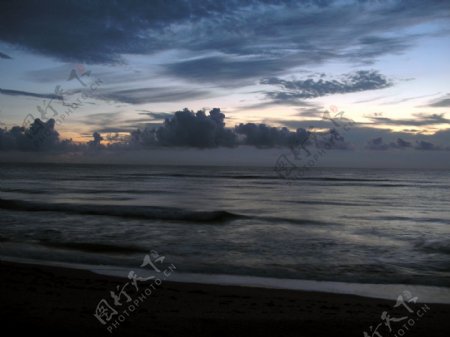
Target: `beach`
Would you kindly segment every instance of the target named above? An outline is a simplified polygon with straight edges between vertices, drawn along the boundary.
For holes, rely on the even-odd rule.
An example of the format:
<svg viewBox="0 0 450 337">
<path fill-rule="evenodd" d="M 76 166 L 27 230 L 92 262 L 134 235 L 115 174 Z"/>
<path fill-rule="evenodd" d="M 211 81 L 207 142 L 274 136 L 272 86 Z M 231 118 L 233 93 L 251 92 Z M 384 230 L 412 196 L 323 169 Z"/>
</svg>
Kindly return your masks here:
<svg viewBox="0 0 450 337">
<path fill-rule="evenodd" d="M 416 312 L 422 308 L 422 317 L 409 313 L 402 307 L 393 308 L 395 301 L 365 298 L 360 296 L 260 288 L 179 283 L 165 281 L 120 322 L 109 329 L 98 321 L 94 315 L 97 303 L 119 284 L 124 284 L 124 279 L 94 274 L 88 271 L 46 266 L 0 262 L 1 275 L 0 298 L 3 329 L 63 336 L 100 336 L 104 335 L 127 336 L 319 336 L 363 336 L 365 330 L 370 337 L 369 327 L 378 325 L 383 311 L 397 318 L 408 315 L 408 320 L 392 323 L 392 333 L 388 335 L 386 326 L 379 326 L 381 336 L 393 335 L 404 323 L 408 329 L 403 328 L 403 336 L 448 336 L 450 329 L 450 305 L 417 303 L 409 305 Z"/>
</svg>

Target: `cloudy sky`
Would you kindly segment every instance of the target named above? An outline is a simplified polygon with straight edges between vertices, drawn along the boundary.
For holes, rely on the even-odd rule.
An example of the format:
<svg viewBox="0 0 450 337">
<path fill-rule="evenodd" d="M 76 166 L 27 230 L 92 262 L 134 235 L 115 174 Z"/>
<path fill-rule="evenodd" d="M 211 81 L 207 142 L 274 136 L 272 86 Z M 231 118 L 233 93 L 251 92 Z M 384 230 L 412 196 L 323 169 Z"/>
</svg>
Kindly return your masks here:
<svg viewBox="0 0 450 337">
<path fill-rule="evenodd" d="M 316 0 L 304 1 L 262 0 L 82 1 L 10 1 L 0 2 L 0 121 L 3 135 L 15 125 L 29 127 L 37 117 L 45 123 L 54 117 L 60 141 L 69 137 L 75 142 L 101 144 L 130 142 L 130 133 L 147 132 L 162 146 L 218 147 L 239 144 L 270 147 L 283 144 L 285 134 L 271 133 L 275 140 L 268 141 L 255 137 L 266 131 L 263 127 L 285 127 L 294 134 L 298 128 L 313 128 L 319 132 L 337 126 L 323 119 L 324 112 L 343 112 L 345 117 L 354 122 L 351 128 L 341 133 L 345 139 L 343 149 L 372 151 L 398 151 L 405 148 L 418 158 L 428 150 L 443 151 L 440 161 L 448 161 L 450 142 L 450 62 L 450 1 L 338 1 Z M 3 150 L 9 146 L 3 141 Z M 200 109 L 206 113 L 195 114 Z M 7 137 L 17 137 L 10 132 Z"/>
</svg>

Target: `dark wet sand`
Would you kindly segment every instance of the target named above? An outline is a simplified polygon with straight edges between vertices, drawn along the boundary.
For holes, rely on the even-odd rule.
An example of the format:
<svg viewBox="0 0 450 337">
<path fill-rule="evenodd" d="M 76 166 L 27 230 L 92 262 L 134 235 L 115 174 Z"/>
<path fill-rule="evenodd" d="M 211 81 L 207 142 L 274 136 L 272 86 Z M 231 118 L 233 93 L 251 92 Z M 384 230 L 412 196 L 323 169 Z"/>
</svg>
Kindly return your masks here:
<svg viewBox="0 0 450 337">
<path fill-rule="evenodd" d="M 117 285 L 123 285 L 127 280 L 97 275 L 86 271 L 52 267 L 0 262 L 1 283 L 0 288 L 0 312 L 2 331 L 30 332 L 48 336 L 181 336 L 210 337 L 231 336 L 235 337 L 246 336 L 363 336 L 364 331 L 369 332 L 369 326 L 381 323 L 380 315 L 386 310 L 392 317 L 403 317 L 409 313 L 402 307 L 393 310 L 394 302 L 355 296 L 308 292 L 239 287 L 173 283 L 166 280 L 158 287 L 121 323 L 111 333 L 97 321 L 93 314 L 98 303 L 102 298 L 110 299 L 109 293 Z M 428 304 L 428 309 L 420 319 L 416 314 L 408 314 L 415 323 L 411 326 L 404 321 L 392 324 L 393 330 L 390 335 L 386 326 L 379 327 L 380 336 L 396 336 L 403 323 L 408 329 L 403 328 L 404 336 L 450 336 L 450 305 Z M 413 304 L 414 311 L 424 304 Z M 139 294 L 130 294 L 134 301 Z"/>
</svg>

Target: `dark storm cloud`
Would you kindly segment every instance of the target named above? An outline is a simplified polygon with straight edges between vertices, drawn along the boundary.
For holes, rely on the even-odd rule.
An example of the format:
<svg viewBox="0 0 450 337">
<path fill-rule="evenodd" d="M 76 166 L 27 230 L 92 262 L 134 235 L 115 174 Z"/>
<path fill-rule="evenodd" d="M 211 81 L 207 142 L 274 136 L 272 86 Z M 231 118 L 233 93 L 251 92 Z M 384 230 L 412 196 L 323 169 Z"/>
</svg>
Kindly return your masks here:
<svg viewBox="0 0 450 337">
<path fill-rule="evenodd" d="M 286 69 L 294 67 L 320 63 L 331 59 L 344 60 L 361 63 L 369 63 L 381 55 L 400 52 L 414 42 L 417 36 L 386 37 L 384 33 L 394 27 L 399 29 L 413 25 L 421 20 L 431 20 L 437 17 L 449 16 L 438 11 L 449 6 L 442 3 L 431 3 L 428 8 L 419 2 L 397 2 L 383 3 L 379 6 L 364 2 L 345 4 L 334 2 L 324 3 L 320 9 L 313 5 L 307 6 L 300 2 L 287 4 L 281 1 L 277 6 L 254 6 L 252 11 L 240 12 L 236 10 L 233 15 L 226 16 L 223 20 L 217 19 L 212 22 L 204 21 L 187 29 L 184 35 L 187 41 L 191 41 L 187 49 L 199 51 L 204 50 L 217 50 L 227 55 L 252 56 L 252 60 L 244 63 L 241 58 L 229 59 L 216 65 L 221 66 L 220 73 L 234 73 L 240 68 L 243 76 L 254 76 L 263 70 L 264 63 L 268 64 L 266 75 L 272 74 L 280 68 Z M 212 72 L 207 80 L 222 81 L 227 79 L 221 74 L 216 78 Z M 199 63 L 203 62 L 207 67 L 212 63 L 210 57 L 196 62 L 195 67 L 199 68 Z M 200 76 L 205 80 L 208 73 L 193 72 L 196 77 Z M 193 76 L 191 71 L 180 73 L 185 77 Z M 250 62 L 256 63 L 250 70 L 246 68 Z M 276 68 L 272 69 L 274 63 Z M 187 35 L 193 32 L 192 36 Z"/>
<path fill-rule="evenodd" d="M 263 123 L 247 123 L 237 125 L 233 128 L 225 128 L 225 116 L 217 107 L 207 113 L 203 110 L 195 112 L 187 109 L 178 111 L 166 118 L 163 124 L 157 123 L 133 123 L 137 120 L 121 120 L 120 112 L 95 114 L 89 116 L 93 140 L 85 144 L 75 144 L 69 140 L 60 140 L 59 135 L 55 128 L 55 121 L 51 119 L 46 122 L 36 119 L 28 128 L 15 126 L 10 129 L 0 129 L 0 150 L 71 152 L 99 151 L 105 149 L 112 150 L 134 150 L 149 147 L 189 147 L 202 148 L 231 147 L 246 145 L 262 148 L 283 147 L 312 146 L 329 149 L 351 150 L 363 147 L 367 150 L 400 150 L 404 149 L 429 150 L 450 150 L 450 129 L 438 131 L 433 135 L 414 134 L 403 132 L 394 132 L 390 130 L 365 127 L 355 123 L 345 132 L 333 128 L 330 122 L 313 120 L 309 121 L 277 121 L 290 126 L 291 130 L 285 127 L 276 127 Z M 100 144 L 105 137 L 109 140 L 115 140 L 116 144 L 106 145 Z M 117 127 L 108 127 L 112 120 Z M 118 133 L 115 135 L 103 135 L 107 133 Z M 119 133 L 129 133 L 125 135 Z"/>
<path fill-rule="evenodd" d="M 298 136 L 296 133 L 289 131 L 286 127 L 280 128 L 274 127 L 263 124 L 248 123 L 244 124 L 240 124 L 234 128 L 237 134 L 245 136 L 245 138 L 241 141 L 246 145 L 250 145 L 258 147 L 290 146 L 295 146 Z"/>
<path fill-rule="evenodd" d="M 151 87 L 149 88 L 143 88 L 113 91 L 109 92 L 101 92 L 96 96 L 101 99 L 131 104 L 157 103 L 158 102 L 172 102 L 209 96 L 209 91 L 198 89 L 186 89 L 163 87 Z"/>
<path fill-rule="evenodd" d="M 238 11 L 247 9 L 251 6 L 265 6 L 279 1 L 256 1 L 252 0 L 230 1 L 212 1 L 178 0 L 168 1 L 158 0 L 149 2 L 144 0 L 115 2 L 93 1 L 68 1 L 50 0 L 45 2 L 34 0 L 25 0 L 20 3 L 12 1 L 2 1 L 0 9 L 0 39 L 7 42 L 24 46 L 44 54 L 56 56 L 62 59 L 98 63 L 120 61 L 121 54 L 126 53 L 144 54 L 169 48 L 174 42 L 181 46 L 183 41 L 177 39 L 177 35 L 169 25 L 191 24 L 206 19 L 216 20 L 226 13 L 236 16 Z M 162 39 L 161 35 L 165 32 L 170 35 Z M 198 37 L 192 36 L 193 41 Z"/>
<path fill-rule="evenodd" d="M 385 117 L 369 117 L 373 122 L 378 124 L 400 126 L 422 126 L 440 124 L 450 124 L 450 119 L 444 118 L 445 113 L 439 114 L 426 114 L 420 113 L 412 115 L 417 118 L 411 119 L 393 119 Z"/>
<path fill-rule="evenodd" d="M 40 119 L 36 119 L 33 123 L 30 124 L 29 128 L 15 126 L 9 130 L 0 129 L 0 150 L 43 151 L 61 149 L 66 144 L 60 141 L 58 132 L 55 129 L 55 120 L 51 119 L 46 122 L 42 122 Z"/>
<path fill-rule="evenodd" d="M 171 117 L 167 118 L 162 126 L 155 128 L 145 128 L 146 141 L 148 144 L 168 146 L 187 146 L 205 148 L 209 147 L 245 145 L 254 146 L 259 148 L 288 147 L 296 146 L 307 141 L 310 146 L 313 140 L 307 140 L 308 136 L 308 131 L 304 128 L 299 127 L 295 131 L 291 131 L 285 127 L 276 127 L 262 123 L 242 123 L 234 127 L 234 129 L 225 128 L 225 116 L 219 109 L 215 108 L 210 111 L 208 116 L 202 109 L 196 113 L 187 109 L 174 113 Z M 324 132 L 319 141 L 314 141 L 317 146 L 321 147 L 327 138 L 334 138 L 331 148 L 335 148 L 346 149 L 350 148 L 341 136 L 333 137 L 338 134 L 331 129 Z M 140 132 L 132 134 L 134 138 L 139 139 Z M 330 127 L 330 123 L 326 123 L 327 127 Z"/>
<path fill-rule="evenodd" d="M 55 128 L 56 123 L 54 119 L 43 121 L 39 119 L 35 119 L 28 127 L 22 126 L 15 126 L 10 129 L 0 129 L 0 151 L 13 151 L 36 152 L 44 152 L 61 153 L 87 151 L 94 148 L 98 149 L 102 148 L 100 143 L 103 138 L 97 131 L 92 134 L 93 140 L 87 143 L 86 145 L 73 143 L 72 140 L 61 140 L 59 134 Z"/>
<path fill-rule="evenodd" d="M 343 94 L 357 92 L 380 89 L 386 88 L 392 85 L 391 81 L 376 71 L 358 71 L 354 73 L 346 74 L 337 79 L 329 80 L 321 78 L 317 79 L 295 80 L 285 80 L 275 77 L 263 79 L 260 83 L 266 85 L 273 85 L 281 87 L 281 91 L 270 91 L 266 93 L 268 97 L 276 101 L 289 102 L 299 99 L 309 99 L 334 94 Z"/>
<path fill-rule="evenodd" d="M 39 98 L 49 99 L 62 100 L 63 98 L 62 96 L 54 94 L 45 94 L 29 92 L 16 90 L 2 89 L 0 87 L 0 94 L 14 96 L 25 96 Z"/>
<path fill-rule="evenodd" d="M 162 126 L 156 130 L 156 136 L 159 144 L 166 146 L 186 146 L 201 147 L 236 146 L 236 135 L 230 130 L 225 128 L 224 120 L 226 116 L 217 108 L 209 111 L 207 116 L 204 110 L 200 110 L 195 113 L 187 109 L 180 111 L 176 111 L 172 118 L 167 118 Z"/>
<path fill-rule="evenodd" d="M 186 57 L 174 63 L 169 60 L 164 69 L 168 73 L 190 80 L 224 83 L 238 79 L 256 79 L 262 77 L 277 76 L 279 72 L 332 60 L 354 62 L 363 64 L 372 62 L 382 55 L 402 52 L 416 41 L 417 36 L 402 33 L 402 29 L 441 19 L 449 19 L 450 3 L 446 1 L 391 1 L 383 2 L 355 1 L 351 3 L 336 1 L 311 0 L 307 1 L 275 0 L 237 0 L 109 1 L 47 1 L 25 0 L 21 1 L 2 1 L 0 5 L 0 40 L 67 61 L 90 63 L 105 63 L 120 62 L 123 54 L 149 54 L 174 49 L 187 52 Z M 190 51 L 203 58 L 189 61 Z M 394 35 L 390 32 L 400 32 Z"/>
<path fill-rule="evenodd" d="M 267 148 L 283 146 L 295 146 L 299 144 L 300 140 L 305 138 L 306 131 L 303 128 L 296 131 L 290 131 L 286 128 L 279 128 L 264 124 L 245 123 L 237 125 L 234 129 L 230 128 L 225 128 L 225 115 L 217 108 L 210 110 L 208 116 L 203 109 L 196 112 L 186 109 L 178 111 L 166 118 L 164 124 L 156 127 L 153 125 L 131 133 L 131 137 L 133 146 L 145 144 L 155 146 L 179 146 L 203 148 L 220 147 L 232 147 L 240 145 L 248 145 L 260 148 Z"/>
<path fill-rule="evenodd" d="M 11 59 L 13 58 L 8 55 L 1 52 L 0 53 L 0 58 L 3 59 Z"/>
<path fill-rule="evenodd" d="M 87 144 L 89 148 L 93 149 L 97 149 L 101 147 L 101 141 L 104 140 L 102 136 L 97 132 L 95 132 L 92 134 L 93 140 L 88 142 Z"/>
</svg>

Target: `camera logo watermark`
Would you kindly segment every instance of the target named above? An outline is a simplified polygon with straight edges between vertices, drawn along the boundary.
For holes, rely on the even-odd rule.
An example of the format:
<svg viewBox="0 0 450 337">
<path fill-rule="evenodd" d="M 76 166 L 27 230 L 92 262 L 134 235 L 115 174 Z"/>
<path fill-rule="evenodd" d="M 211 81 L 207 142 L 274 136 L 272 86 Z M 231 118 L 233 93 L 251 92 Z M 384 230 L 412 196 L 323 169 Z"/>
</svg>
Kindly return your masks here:
<svg viewBox="0 0 450 337">
<path fill-rule="evenodd" d="M 93 315 L 107 330 L 111 333 L 121 325 L 142 303 L 149 298 L 152 294 L 176 269 L 175 265 L 171 264 L 163 269 L 158 265 L 163 265 L 166 256 L 159 255 L 157 251 L 152 250 L 150 254 L 145 256 L 140 267 L 150 267 L 152 271 L 156 273 L 156 276 L 142 277 L 138 276 L 135 271 L 129 271 L 128 276 L 129 281 L 121 285 L 117 285 L 115 290 L 110 292 L 110 297 L 109 301 L 104 298 L 99 301 Z M 129 294 L 133 291 L 133 295 Z"/>
</svg>

